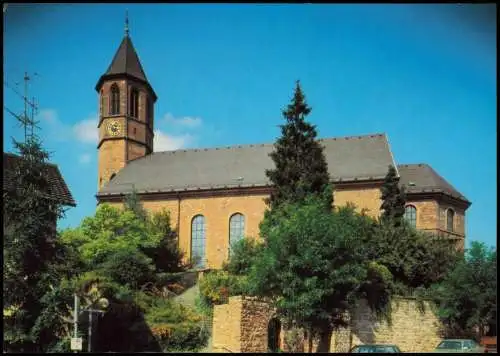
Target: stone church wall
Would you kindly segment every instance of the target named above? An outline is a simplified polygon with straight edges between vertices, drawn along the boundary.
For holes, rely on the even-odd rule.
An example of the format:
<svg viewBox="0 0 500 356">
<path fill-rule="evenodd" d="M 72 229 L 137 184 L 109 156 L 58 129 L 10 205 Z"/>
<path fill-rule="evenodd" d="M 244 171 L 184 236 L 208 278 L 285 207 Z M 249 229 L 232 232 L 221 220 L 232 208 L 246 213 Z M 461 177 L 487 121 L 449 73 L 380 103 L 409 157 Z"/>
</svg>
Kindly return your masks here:
<svg viewBox="0 0 500 356">
<path fill-rule="evenodd" d="M 433 311 L 430 302 L 425 302 L 423 311 L 419 310 L 417 301 L 409 298 L 394 298 L 393 303 L 392 321 L 391 325 L 382 320 L 377 320 L 366 304 L 362 303 L 352 315 L 349 327 L 334 331 L 331 338 L 329 352 L 347 352 L 356 345 L 371 343 L 396 344 L 404 352 L 431 352 L 441 340 L 442 325 Z M 274 311 L 264 302 L 251 298 L 238 296 L 229 298 L 229 303 L 214 307 L 213 319 L 212 352 L 267 352 L 267 329 L 269 321 L 274 315 Z M 280 334 L 280 348 L 284 351 L 291 351 L 308 352 L 308 341 L 302 338 L 299 343 L 301 350 L 289 350 L 285 341 L 290 332 L 282 328 Z M 317 351 L 318 342 L 314 339 L 312 351 Z"/>
<path fill-rule="evenodd" d="M 202 197 L 195 197 L 165 200 L 153 200 L 149 198 L 143 201 L 143 205 L 147 211 L 158 211 L 164 208 L 170 212 L 172 227 L 179 228 L 179 246 L 185 253 L 186 260 L 190 259 L 191 247 L 191 221 L 198 214 L 204 215 L 205 219 L 206 239 L 206 267 L 212 269 L 219 269 L 228 258 L 229 244 L 229 218 L 236 213 L 242 213 L 245 218 L 245 229 L 244 236 L 252 238 L 259 238 L 259 225 L 263 218 L 266 207 L 264 200 L 268 195 L 260 194 L 217 196 L 214 191 L 213 195 Z M 366 209 L 367 214 L 373 217 L 380 216 L 380 186 L 352 186 L 338 184 L 334 193 L 334 204 L 341 207 L 349 202 L 355 203 L 358 211 Z M 410 202 L 417 208 L 417 228 L 431 232 L 439 232 L 439 206 L 437 201 L 431 200 Z M 463 215 L 457 210 L 457 224 L 463 224 Z M 459 241 L 463 246 L 463 236 L 455 236 Z M 111 203 L 115 206 L 121 206 L 123 203 Z"/>
<path fill-rule="evenodd" d="M 196 215 L 201 214 L 205 216 L 206 232 L 206 256 L 208 268 L 221 268 L 222 264 L 228 258 L 229 244 L 229 218 L 236 213 L 242 213 L 245 217 L 245 237 L 259 238 L 259 225 L 263 218 L 266 207 L 264 200 L 268 195 L 252 195 L 225 196 L 217 196 L 198 198 L 181 198 L 180 202 L 176 198 L 169 200 L 147 200 L 143 201 L 144 208 L 149 211 L 158 211 L 164 208 L 170 211 L 172 227 L 179 228 L 179 246 L 185 253 L 186 260 L 190 258 L 191 248 L 191 222 Z M 359 212 L 364 208 L 368 209 L 368 214 L 375 217 L 380 214 L 380 192 L 378 187 L 342 189 L 339 185 L 334 197 L 336 206 L 341 206 L 352 201 L 356 206 Z M 118 207 L 123 203 L 111 203 L 111 205 Z"/>
</svg>

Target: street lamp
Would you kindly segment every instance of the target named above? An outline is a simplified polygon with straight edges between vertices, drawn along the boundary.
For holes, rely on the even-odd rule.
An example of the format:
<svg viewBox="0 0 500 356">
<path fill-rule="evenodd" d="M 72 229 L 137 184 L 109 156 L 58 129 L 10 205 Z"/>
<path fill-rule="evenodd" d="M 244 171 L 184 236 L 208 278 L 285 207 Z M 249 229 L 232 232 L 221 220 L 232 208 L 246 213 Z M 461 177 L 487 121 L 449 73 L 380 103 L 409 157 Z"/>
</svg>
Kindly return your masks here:
<svg viewBox="0 0 500 356">
<path fill-rule="evenodd" d="M 79 304 L 79 300 L 78 296 L 74 293 L 74 339 L 78 338 L 78 319 L 79 315 L 85 312 L 89 313 L 88 338 L 88 352 L 91 352 L 92 344 L 92 328 L 93 314 L 96 313 L 102 315 L 106 312 L 102 309 L 106 309 L 109 305 L 109 301 L 105 298 L 101 298 L 87 307 L 80 311 Z M 96 306 L 102 308 L 100 309 L 95 309 L 91 307 Z"/>
</svg>

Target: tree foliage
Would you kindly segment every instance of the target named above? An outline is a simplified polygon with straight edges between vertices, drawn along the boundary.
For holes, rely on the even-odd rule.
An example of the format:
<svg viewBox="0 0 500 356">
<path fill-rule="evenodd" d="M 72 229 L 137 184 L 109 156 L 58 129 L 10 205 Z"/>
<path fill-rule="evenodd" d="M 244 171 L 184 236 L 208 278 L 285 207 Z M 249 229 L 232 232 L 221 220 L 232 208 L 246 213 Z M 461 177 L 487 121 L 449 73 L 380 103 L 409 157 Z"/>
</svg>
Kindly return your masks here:
<svg viewBox="0 0 500 356">
<path fill-rule="evenodd" d="M 327 164 L 321 144 L 316 140 L 317 134 L 315 126 L 307 122 L 305 118 L 312 110 L 307 104 L 299 82 L 297 80 L 294 96 L 291 102 L 283 112 L 286 123 L 281 126 L 281 135 L 275 143 L 275 149 L 270 155 L 275 165 L 274 169 L 266 170 L 266 175 L 270 180 L 274 188 L 267 202 L 271 208 L 276 206 L 285 201 L 300 201 L 310 194 L 318 194 L 322 196 L 328 209 L 331 209 L 333 202 L 332 190 L 329 186 L 329 177 Z"/>
<path fill-rule="evenodd" d="M 262 242 L 252 238 L 246 238 L 237 242 L 233 247 L 232 252 L 230 258 L 228 262 L 224 267 L 225 270 L 234 275 L 248 275 L 251 267 L 255 262 L 259 255 L 263 247 Z"/>
<path fill-rule="evenodd" d="M 404 224 L 397 227 L 382 222 L 373 226 L 371 232 L 362 236 L 361 247 L 365 252 L 368 259 L 375 260 L 386 266 L 394 277 L 395 285 L 394 293 L 405 294 L 410 290 L 418 288 L 429 288 L 432 284 L 442 280 L 455 264 L 459 256 L 450 240 L 445 239 L 428 233 L 416 230 Z"/>
<path fill-rule="evenodd" d="M 406 198 L 404 186 L 399 187 L 399 179 L 395 167 L 390 165 L 382 187 L 381 188 L 381 197 L 382 203 L 381 207 L 382 213 L 381 218 L 382 222 L 387 223 L 391 222 L 396 227 L 400 226 L 405 213 L 405 208 Z"/>
<path fill-rule="evenodd" d="M 148 215 L 141 202 L 137 192 L 134 186 L 131 192 L 125 196 L 124 206 L 126 211 L 127 210 L 133 212 L 138 218 L 144 221 L 146 221 Z"/>
<path fill-rule="evenodd" d="M 4 194 L 4 242 L 3 265 L 3 303 L 4 310 L 10 310 L 10 317 L 4 319 L 5 340 L 7 351 L 30 352 L 41 350 L 38 346 L 39 340 L 33 337 L 32 329 L 40 312 L 41 306 L 40 301 L 49 287 L 44 282 L 47 276 L 49 262 L 56 256 L 55 237 L 55 226 L 57 219 L 63 216 L 62 204 L 51 197 L 49 193 L 50 184 L 47 178 L 46 166 L 49 155 L 43 148 L 41 142 L 36 136 L 32 135 L 24 142 L 14 141 L 14 146 L 20 157 L 9 179 L 13 188 Z"/>
<path fill-rule="evenodd" d="M 161 273 L 173 273 L 185 271 L 188 266 L 182 262 L 184 255 L 180 249 L 179 250 L 177 232 L 172 229 L 170 213 L 166 210 L 163 209 L 158 212 L 153 213 L 148 221 L 150 227 L 151 233 L 159 236 L 160 238 L 158 246 L 148 247 L 143 247 L 142 250 L 146 255 L 152 259 L 156 267 L 156 272 Z"/>
<path fill-rule="evenodd" d="M 105 315 L 95 327 L 99 327 L 102 338 L 94 342 L 95 349 L 115 351 L 160 351 L 161 346 L 178 345 L 175 340 L 183 340 L 190 337 L 194 330 L 200 331 L 200 326 L 193 320 L 179 328 L 174 327 L 172 335 L 155 334 L 151 329 L 157 330 L 159 321 L 149 325 L 145 318 L 152 313 L 157 313 L 158 303 L 162 300 L 170 298 L 176 294 L 168 291 L 172 284 L 185 269 L 177 243 L 177 235 L 170 225 L 170 215 L 164 211 L 144 215 L 129 206 L 120 209 L 104 204 L 98 207 L 94 215 L 84 219 L 78 227 L 61 232 L 56 245 L 56 259 L 49 265 L 50 289 L 41 299 L 41 312 L 33 332 L 39 338 L 44 337 L 44 351 L 68 351 L 67 338 L 71 336 L 71 326 L 73 299 L 73 293 L 79 295 L 83 308 L 89 307 L 103 296 L 111 302 Z M 194 338 L 190 344 L 201 342 L 205 338 Z M 85 323 L 81 329 L 86 330 Z M 154 339 L 150 338 L 152 331 Z"/>
<path fill-rule="evenodd" d="M 388 307 L 388 292 L 393 277 L 384 266 L 375 261 L 367 261 L 362 249 L 358 248 L 360 235 L 368 231 L 373 222 L 366 216 L 357 213 L 349 206 L 330 211 L 324 210 L 324 201 L 319 197 L 312 196 L 300 203 L 286 203 L 275 209 L 263 221 L 260 227 L 265 246 L 250 271 L 248 279 L 250 293 L 255 295 L 269 297 L 283 318 L 292 324 L 325 333 L 335 327 L 346 324 L 345 314 L 360 298 L 369 297 L 375 310 L 382 312 Z M 371 293 L 376 289 L 377 293 Z"/>
<path fill-rule="evenodd" d="M 201 280 L 199 285 L 201 298 L 204 305 L 210 306 L 227 303 L 230 296 L 246 294 L 247 288 L 247 280 L 246 276 L 240 275 L 235 275 L 231 274 L 226 271 L 212 271 L 204 276 Z"/>
<path fill-rule="evenodd" d="M 434 286 L 435 297 L 439 305 L 439 313 L 451 329 L 469 330 L 477 326 L 483 336 L 488 325 L 492 330 L 496 329 L 497 297 L 497 260 L 496 249 L 487 247 L 484 243 L 472 242 L 464 257 L 459 261 L 454 269 L 446 276 L 442 282 Z"/>
</svg>

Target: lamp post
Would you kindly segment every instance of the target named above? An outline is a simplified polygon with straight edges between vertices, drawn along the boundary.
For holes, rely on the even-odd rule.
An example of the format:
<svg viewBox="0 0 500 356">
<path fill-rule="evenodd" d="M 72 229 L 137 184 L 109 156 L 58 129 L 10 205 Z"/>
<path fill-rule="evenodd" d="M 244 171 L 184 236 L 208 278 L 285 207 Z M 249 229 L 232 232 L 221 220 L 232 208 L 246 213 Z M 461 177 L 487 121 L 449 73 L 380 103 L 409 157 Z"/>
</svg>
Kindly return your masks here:
<svg viewBox="0 0 500 356">
<path fill-rule="evenodd" d="M 109 303 L 108 299 L 104 298 L 101 298 L 87 307 L 80 311 L 79 300 L 77 294 L 74 294 L 74 338 L 78 338 L 78 319 L 79 315 L 85 312 L 89 313 L 88 338 L 88 352 L 91 352 L 92 346 L 92 330 L 93 314 L 96 313 L 101 315 L 105 313 L 105 311 L 100 309 L 93 309 L 92 307 L 97 304 L 103 309 L 105 309 L 108 307 Z"/>
<path fill-rule="evenodd" d="M 88 350 L 89 354 L 91 352 L 92 344 L 92 323 L 93 317 L 92 319 L 93 313 L 104 314 L 104 311 L 100 310 L 92 309 L 83 310 L 89 312 L 89 317 L 88 336 Z"/>
</svg>

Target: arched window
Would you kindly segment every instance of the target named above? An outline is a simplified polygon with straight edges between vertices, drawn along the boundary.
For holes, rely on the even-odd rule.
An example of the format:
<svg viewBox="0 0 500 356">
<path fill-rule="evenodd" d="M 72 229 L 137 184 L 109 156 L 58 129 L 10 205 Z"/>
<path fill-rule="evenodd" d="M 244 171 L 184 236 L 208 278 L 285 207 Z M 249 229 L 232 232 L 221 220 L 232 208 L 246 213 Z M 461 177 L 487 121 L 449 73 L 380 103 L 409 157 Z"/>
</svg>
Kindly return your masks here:
<svg viewBox="0 0 500 356">
<path fill-rule="evenodd" d="M 110 115 L 119 115 L 120 111 L 120 91 L 116 83 L 111 86 L 111 93 L 110 110 Z"/>
<path fill-rule="evenodd" d="M 131 116 L 135 118 L 138 118 L 139 116 L 139 93 L 137 89 L 136 88 L 132 88 L 130 99 L 130 106 L 129 111 Z"/>
<path fill-rule="evenodd" d="M 453 210 L 452 209 L 448 209 L 447 212 L 447 230 L 450 231 L 454 231 L 453 226 L 454 228 L 454 216 L 455 214 Z"/>
<path fill-rule="evenodd" d="M 405 218 L 409 225 L 415 228 L 416 228 L 416 207 L 412 205 L 408 205 L 405 209 Z"/>
<path fill-rule="evenodd" d="M 193 218 L 192 222 L 191 239 L 191 261 L 195 267 L 200 268 L 205 268 L 205 244 L 206 240 L 205 233 L 205 219 L 203 215 L 198 215 Z"/>
<path fill-rule="evenodd" d="M 111 181 L 116 175 L 116 173 L 112 173 L 109 180 Z"/>
<path fill-rule="evenodd" d="M 99 111 L 101 116 L 104 116 L 104 106 L 105 108 L 104 103 L 104 92 L 105 91 L 101 90 L 100 95 L 100 109 Z"/>
<path fill-rule="evenodd" d="M 245 216 L 239 213 L 236 213 L 230 217 L 229 225 L 230 229 L 229 238 L 229 250 L 230 252 L 234 245 L 244 237 L 245 221 Z"/>
<path fill-rule="evenodd" d="M 149 124 L 151 122 L 152 114 L 152 102 L 150 98 L 148 97 L 146 101 L 146 118 Z"/>
</svg>

